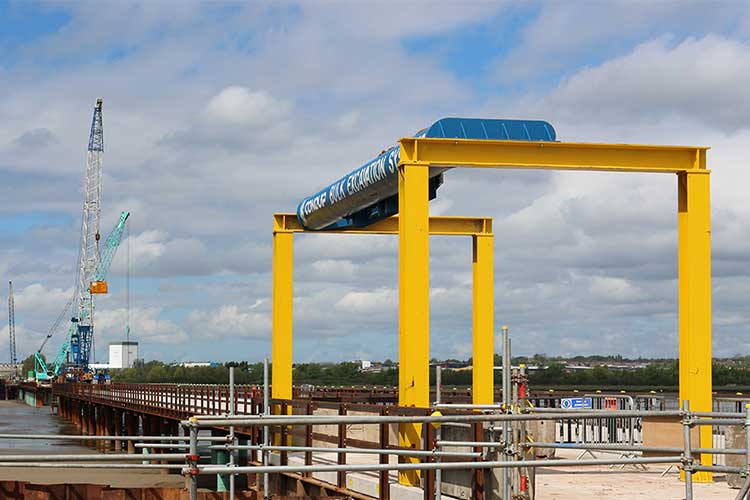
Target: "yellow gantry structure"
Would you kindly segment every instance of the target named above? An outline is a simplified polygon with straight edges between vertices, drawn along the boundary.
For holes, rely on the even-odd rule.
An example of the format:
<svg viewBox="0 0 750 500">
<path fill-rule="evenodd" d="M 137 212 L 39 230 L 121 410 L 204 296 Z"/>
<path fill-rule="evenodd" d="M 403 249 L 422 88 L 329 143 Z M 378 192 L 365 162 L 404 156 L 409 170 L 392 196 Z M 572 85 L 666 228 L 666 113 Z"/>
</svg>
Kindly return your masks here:
<svg viewBox="0 0 750 500">
<path fill-rule="evenodd" d="M 493 240 L 490 219 L 429 217 L 428 193 L 429 167 L 638 172 L 676 174 L 678 193 L 678 227 L 680 400 L 689 400 L 692 411 L 712 411 L 710 196 L 709 171 L 706 166 L 706 147 L 605 144 L 426 138 L 404 138 L 400 141 L 399 187 L 399 215 L 364 228 L 335 231 L 316 231 L 317 235 L 330 232 L 357 234 L 399 234 L 399 405 L 429 408 L 429 235 L 434 234 L 457 234 L 473 236 L 473 353 L 473 402 L 480 404 L 493 402 L 493 341 L 494 299 Z M 288 399 L 292 396 L 292 305 L 293 233 L 304 231 L 293 214 L 276 214 L 274 219 L 273 336 L 273 397 Z M 421 428 L 417 424 L 400 427 L 401 446 L 418 446 Z M 710 427 L 701 426 L 700 447 L 712 448 Z M 400 476 L 403 483 L 418 485 L 418 473 L 404 473 Z M 694 473 L 694 481 L 711 481 L 711 473 Z M 701 463 L 711 465 L 712 456 L 703 453 Z"/>
<path fill-rule="evenodd" d="M 354 228 L 324 231 L 308 231 L 299 224 L 295 213 L 278 213 L 274 215 L 273 264 L 273 280 L 272 397 L 276 399 L 292 399 L 292 357 L 293 251 L 293 237 L 295 233 L 377 235 L 399 235 L 401 219 L 396 216 L 374 223 L 365 228 Z M 492 402 L 494 390 L 492 374 L 494 359 L 493 317 L 494 313 L 493 240 L 492 219 L 480 217 L 428 217 L 427 234 L 437 236 L 457 236 L 472 237 L 474 279 L 473 290 L 474 310 L 473 339 L 475 367 L 482 366 L 474 373 L 490 373 L 489 380 L 475 380 L 475 386 L 482 387 L 474 393 L 474 402 L 479 403 Z M 419 359 L 424 369 L 418 379 L 403 382 L 408 386 L 402 393 L 410 401 L 409 406 L 429 407 L 429 389 L 426 395 L 420 390 L 426 383 L 429 388 L 429 344 L 422 344 L 405 353 L 402 338 L 400 362 L 408 366 L 409 360 Z"/>
<path fill-rule="evenodd" d="M 494 363 L 494 266 L 492 219 L 479 217 L 428 217 L 424 219 L 423 231 L 416 236 L 421 242 L 405 246 L 404 237 L 400 242 L 400 255 L 427 242 L 428 236 L 472 236 L 473 296 L 474 305 L 473 324 L 473 401 L 478 404 L 492 403 L 494 391 L 493 375 Z M 365 227 L 322 231 L 307 231 L 299 224 L 296 214 L 279 213 L 274 215 L 272 379 L 272 398 L 277 399 L 292 399 L 292 368 L 293 238 L 294 233 L 333 234 L 360 234 L 401 235 L 403 217 L 394 216 Z M 422 314 L 408 316 L 412 322 L 409 328 L 401 327 L 399 365 L 399 405 L 429 408 L 429 309 L 424 296 Z M 422 281 L 418 283 L 400 279 L 400 297 L 429 292 L 429 266 L 427 258 L 420 264 Z M 422 424 L 401 425 L 399 432 L 401 446 L 409 447 L 420 442 Z M 420 475 L 418 471 L 401 472 L 402 483 L 418 485 Z M 404 321 L 404 300 L 400 300 L 400 319 Z M 401 257 L 399 264 L 403 276 L 405 260 Z M 419 458 L 407 458 L 409 462 L 419 463 Z M 418 171 L 426 175 L 427 169 Z"/>
</svg>

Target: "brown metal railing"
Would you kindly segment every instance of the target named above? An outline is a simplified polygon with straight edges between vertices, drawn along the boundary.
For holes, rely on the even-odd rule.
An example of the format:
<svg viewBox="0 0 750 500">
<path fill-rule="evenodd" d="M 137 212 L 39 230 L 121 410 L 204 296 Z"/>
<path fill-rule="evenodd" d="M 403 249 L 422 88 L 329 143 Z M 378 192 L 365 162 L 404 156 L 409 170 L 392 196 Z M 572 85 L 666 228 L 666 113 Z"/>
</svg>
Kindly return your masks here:
<svg viewBox="0 0 750 500">
<path fill-rule="evenodd" d="M 115 383 L 111 384 L 57 384 L 52 387 L 56 395 L 97 404 L 103 404 L 123 409 L 159 415 L 178 419 L 194 415 L 220 415 L 228 413 L 230 408 L 229 385 L 167 384 L 140 384 Z M 262 402 L 262 390 L 250 385 L 235 385 L 234 413 L 239 414 L 253 415 L 259 413 Z"/>
</svg>

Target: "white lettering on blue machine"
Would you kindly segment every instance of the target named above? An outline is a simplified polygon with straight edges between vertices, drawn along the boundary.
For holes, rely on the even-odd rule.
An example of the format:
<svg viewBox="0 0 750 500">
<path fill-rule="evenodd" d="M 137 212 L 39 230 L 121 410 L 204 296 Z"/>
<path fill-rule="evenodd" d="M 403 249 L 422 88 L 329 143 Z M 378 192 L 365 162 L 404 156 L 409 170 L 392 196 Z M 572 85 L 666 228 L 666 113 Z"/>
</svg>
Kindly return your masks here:
<svg viewBox="0 0 750 500">
<path fill-rule="evenodd" d="M 312 230 L 339 229 L 349 227 L 363 227 L 396 214 L 398 210 L 397 196 L 398 190 L 398 165 L 400 161 L 400 146 L 396 144 L 362 166 L 300 202 L 297 208 L 297 216 L 300 223 L 305 229 Z M 478 119 L 468 118 L 443 118 L 415 135 L 417 137 L 493 140 L 556 141 L 556 132 L 548 122 L 535 120 Z M 443 182 L 442 174 L 451 167 L 430 168 L 430 199 L 436 198 L 437 189 Z"/>
</svg>

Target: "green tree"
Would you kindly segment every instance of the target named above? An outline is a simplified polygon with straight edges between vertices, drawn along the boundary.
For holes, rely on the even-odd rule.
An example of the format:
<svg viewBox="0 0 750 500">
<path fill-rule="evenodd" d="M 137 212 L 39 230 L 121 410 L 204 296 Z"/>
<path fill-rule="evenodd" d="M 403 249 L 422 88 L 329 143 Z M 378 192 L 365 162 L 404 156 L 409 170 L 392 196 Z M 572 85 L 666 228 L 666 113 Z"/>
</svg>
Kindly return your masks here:
<svg viewBox="0 0 750 500">
<path fill-rule="evenodd" d="M 35 355 L 31 355 L 24 359 L 22 366 L 22 372 L 20 376 L 25 377 L 28 372 L 34 370 L 35 366 Z M 41 354 L 42 359 L 46 362 L 45 355 Z"/>
</svg>

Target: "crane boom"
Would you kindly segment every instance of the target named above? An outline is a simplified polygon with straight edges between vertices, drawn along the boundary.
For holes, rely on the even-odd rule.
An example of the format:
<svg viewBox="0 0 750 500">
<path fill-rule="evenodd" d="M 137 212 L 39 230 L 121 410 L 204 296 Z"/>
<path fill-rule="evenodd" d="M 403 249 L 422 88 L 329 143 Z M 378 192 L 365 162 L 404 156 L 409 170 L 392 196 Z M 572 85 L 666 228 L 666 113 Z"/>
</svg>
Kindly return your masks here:
<svg viewBox="0 0 750 500">
<path fill-rule="evenodd" d="M 10 352 L 10 362 L 13 367 L 13 377 L 17 378 L 18 375 L 16 366 L 17 362 L 16 344 L 15 325 L 14 300 L 13 286 L 12 281 L 9 281 L 9 294 L 8 299 L 9 321 L 9 334 L 10 338 L 9 342 Z"/>
<path fill-rule="evenodd" d="M 77 296 L 77 290 L 75 290 L 73 294 L 69 299 L 64 308 L 57 317 L 54 322 L 52 326 L 48 332 L 43 342 L 37 352 L 41 352 L 44 348 L 47 343 L 51 338 L 57 330 L 63 319 L 67 315 L 70 308 Z"/>
<path fill-rule="evenodd" d="M 90 292 L 93 294 L 108 292 L 108 287 L 106 279 L 112 260 L 118 249 L 130 214 L 128 211 L 123 211 L 118 222 L 107 238 L 104 249 L 102 253 L 94 281 L 90 282 Z"/>
</svg>

